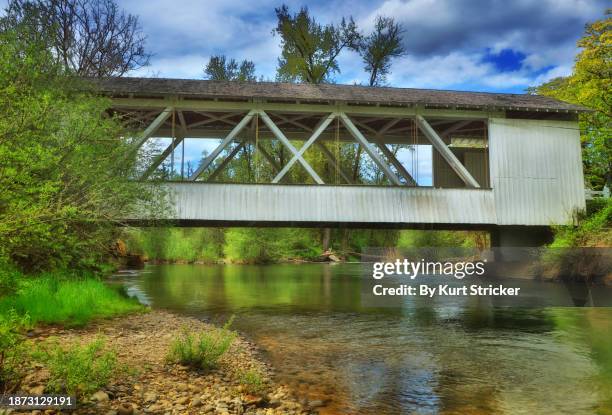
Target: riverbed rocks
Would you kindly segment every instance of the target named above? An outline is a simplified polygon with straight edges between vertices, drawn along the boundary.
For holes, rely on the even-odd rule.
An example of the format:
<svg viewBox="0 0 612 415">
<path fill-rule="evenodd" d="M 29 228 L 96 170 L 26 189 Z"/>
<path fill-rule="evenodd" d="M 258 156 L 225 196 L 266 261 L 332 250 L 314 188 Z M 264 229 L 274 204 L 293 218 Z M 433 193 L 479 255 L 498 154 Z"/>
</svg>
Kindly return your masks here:
<svg viewBox="0 0 612 415">
<path fill-rule="evenodd" d="M 316 413 L 317 401 L 302 406 L 287 387 L 274 382 L 271 368 L 259 358 L 256 347 L 241 337 L 237 338 L 217 369 L 206 372 L 193 370 L 185 366 L 168 363 L 167 356 L 171 343 L 184 328 L 195 331 L 210 330 L 212 326 L 199 320 L 162 311 L 151 312 L 98 322 L 82 329 L 45 328 L 37 331 L 28 341 L 36 343 L 53 336 L 63 343 L 79 342 L 88 344 L 101 334 L 105 337 L 107 346 L 116 351 L 119 364 L 127 369 L 107 386 L 79 402 L 75 414 L 139 415 L 146 414 L 209 414 L 248 415 L 307 414 Z M 241 383 L 239 374 L 247 370 L 256 370 L 261 373 L 269 387 L 267 392 L 259 395 L 249 394 Z M 30 368 L 22 385 L 22 391 L 42 392 L 49 371 L 38 365 Z"/>
</svg>

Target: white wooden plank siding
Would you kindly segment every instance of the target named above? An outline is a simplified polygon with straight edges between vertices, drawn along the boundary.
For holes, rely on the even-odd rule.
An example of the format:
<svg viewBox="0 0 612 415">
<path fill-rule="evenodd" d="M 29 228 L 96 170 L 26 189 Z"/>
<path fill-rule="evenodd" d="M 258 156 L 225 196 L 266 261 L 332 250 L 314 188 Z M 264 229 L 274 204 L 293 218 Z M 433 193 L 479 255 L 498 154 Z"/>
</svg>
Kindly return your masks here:
<svg viewBox="0 0 612 415">
<path fill-rule="evenodd" d="M 571 223 L 574 211 L 585 207 L 584 187 L 578 126 L 576 122 L 509 119 L 491 119 L 489 125 L 491 184 L 493 189 L 498 225 L 546 225 Z"/>
<path fill-rule="evenodd" d="M 479 189 L 450 189 L 350 186 L 223 184 L 196 182 L 192 183 L 174 183 L 168 184 L 174 199 L 176 212 L 174 219 L 211 221 L 312 222 L 371 223 L 413 223 L 496 224 L 495 209 L 492 191 Z"/>
</svg>

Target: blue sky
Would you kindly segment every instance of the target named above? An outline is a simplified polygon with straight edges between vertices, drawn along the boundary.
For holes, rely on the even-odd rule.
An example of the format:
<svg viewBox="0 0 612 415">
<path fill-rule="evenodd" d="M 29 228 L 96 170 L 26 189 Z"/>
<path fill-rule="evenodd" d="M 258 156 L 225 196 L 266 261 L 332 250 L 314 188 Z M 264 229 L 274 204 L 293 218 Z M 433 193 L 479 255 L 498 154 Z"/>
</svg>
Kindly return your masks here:
<svg viewBox="0 0 612 415">
<path fill-rule="evenodd" d="M 405 27 L 404 41 L 408 54 L 394 61 L 388 83 L 393 86 L 487 91 L 522 92 L 529 86 L 541 83 L 553 77 L 569 74 L 577 50 L 575 43 L 582 34 L 586 23 L 601 18 L 608 3 L 603 0 L 394 0 L 378 1 L 356 0 L 327 0 L 305 2 L 287 1 L 293 11 L 306 4 L 320 22 L 338 22 L 342 16 L 353 16 L 363 34 L 369 32 L 377 15 L 392 16 Z M 220 53 L 238 59 L 249 59 L 255 62 L 258 74 L 273 80 L 279 52 L 279 39 L 271 34 L 275 24 L 274 8 L 280 5 L 280 1 L 214 0 L 182 0 L 178 2 L 163 0 L 124 0 L 118 2 L 128 11 L 139 16 L 152 53 L 151 66 L 135 71 L 134 75 L 191 78 L 202 78 L 205 63 L 211 55 Z M 361 61 L 355 53 L 347 51 L 340 56 L 341 73 L 335 76 L 337 83 L 363 83 L 367 81 Z"/>
<path fill-rule="evenodd" d="M 406 55 L 394 60 L 388 82 L 389 86 L 521 93 L 529 86 L 537 85 L 554 77 L 570 74 L 577 50 L 576 42 L 583 33 L 585 24 L 601 18 L 609 3 L 605 0 L 331 0 L 301 1 L 289 0 L 285 2 L 293 12 L 305 5 L 320 23 L 338 23 L 343 16 L 353 16 L 361 33 L 371 32 L 375 16 L 390 16 L 403 25 Z M 280 6 L 282 0 L 180 0 L 116 0 L 120 7 L 139 17 L 147 42 L 146 47 L 153 54 L 150 66 L 133 71 L 130 75 L 202 79 L 204 67 L 211 55 L 222 54 L 239 60 L 248 59 L 255 62 L 258 75 L 273 81 L 280 51 L 279 38 L 272 33 L 276 23 L 274 8 Z M 341 73 L 335 75 L 335 82 L 351 84 L 368 82 L 359 55 L 351 51 L 344 51 L 339 58 Z M 0 7 L 4 8 L 8 0 L 0 0 Z"/>
</svg>

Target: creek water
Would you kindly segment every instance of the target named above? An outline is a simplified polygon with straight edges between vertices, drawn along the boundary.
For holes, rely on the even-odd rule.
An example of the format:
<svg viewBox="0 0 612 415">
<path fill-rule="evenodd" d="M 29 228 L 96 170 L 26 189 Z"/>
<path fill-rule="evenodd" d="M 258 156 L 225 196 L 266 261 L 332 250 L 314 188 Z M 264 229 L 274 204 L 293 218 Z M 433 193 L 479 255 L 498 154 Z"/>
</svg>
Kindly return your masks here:
<svg viewBox="0 0 612 415">
<path fill-rule="evenodd" d="M 411 300 L 396 308 L 373 309 L 363 307 L 360 300 L 360 264 L 283 264 L 262 266 L 242 265 L 170 265 L 148 266 L 140 273 L 116 277 L 129 294 L 152 306 L 221 323 L 234 314 L 234 328 L 256 343 L 276 370 L 277 380 L 290 386 L 300 398 L 327 402 L 320 410 L 323 414 L 585 414 L 612 413 L 612 308 L 500 308 L 475 299 L 448 306 L 426 301 Z M 533 292 L 539 289 L 534 281 Z"/>
</svg>

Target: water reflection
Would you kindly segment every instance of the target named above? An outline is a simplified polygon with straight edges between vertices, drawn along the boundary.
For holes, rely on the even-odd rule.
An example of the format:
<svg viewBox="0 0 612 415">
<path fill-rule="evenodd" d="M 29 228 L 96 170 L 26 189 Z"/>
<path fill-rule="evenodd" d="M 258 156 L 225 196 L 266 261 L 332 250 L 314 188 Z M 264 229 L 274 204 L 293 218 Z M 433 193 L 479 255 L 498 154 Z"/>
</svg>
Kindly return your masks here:
<svg viewBox="0 0 612 415">
<path fill-rule="evenodd" d="M 235 326 L 259 344 L 278 371 L 279 380 L 292 385 L 299 396 L 330 401 L 322 413 L 423 414 L 543 414 L 556 413 L 579 414 L 606 413 L 612 411 L 612 309 L 586 308 L 503 309 L 494 307 L 486 300 L 472 299 L 454 307 L 420 299 L 407 302 L 400 308 L 368 309 L 360 304 L 359 265 L 349 264 L 332 265 L 303 264 L 263 266 L 216 266 L 176 265 L 148 267 L 144 274 L 120 278 L 128 289 L 153 305 L 208 319 L 224 319 L 231 314 L 236 314 Z"/>
</svg>

